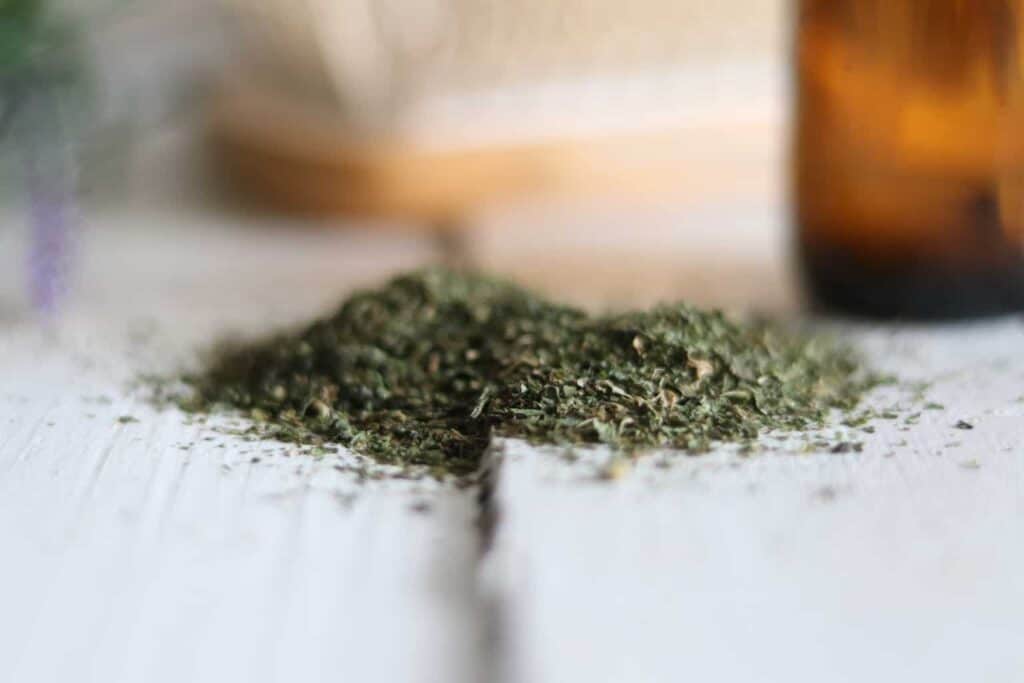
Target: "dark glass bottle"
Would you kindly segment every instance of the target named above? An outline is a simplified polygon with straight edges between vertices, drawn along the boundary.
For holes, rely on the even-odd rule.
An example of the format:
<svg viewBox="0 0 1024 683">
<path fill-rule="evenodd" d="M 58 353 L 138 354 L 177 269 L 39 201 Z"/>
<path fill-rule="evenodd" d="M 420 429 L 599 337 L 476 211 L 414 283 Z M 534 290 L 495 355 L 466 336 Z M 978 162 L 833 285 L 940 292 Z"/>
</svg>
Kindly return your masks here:
<svg viewBox="0 0 1024 683">
<path fill-rule="evenodd" d="M 1024 34 L 1024 0 L 800 0 L 797 24 L 797 116 L 794 157 L 796 231 L 803 269 L 815 301 L 826 306 L 861 315 L 909 318 L 955 318 L 1024 311 Z"/>
</svg>

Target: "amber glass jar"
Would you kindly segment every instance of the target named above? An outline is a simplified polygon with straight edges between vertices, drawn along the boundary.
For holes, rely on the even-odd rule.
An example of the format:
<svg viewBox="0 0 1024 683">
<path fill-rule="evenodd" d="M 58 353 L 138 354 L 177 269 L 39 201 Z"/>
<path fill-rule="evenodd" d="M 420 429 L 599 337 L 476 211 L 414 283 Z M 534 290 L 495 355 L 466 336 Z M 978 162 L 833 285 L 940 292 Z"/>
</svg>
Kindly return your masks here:
<svg viewBox="0 0 1024 683">
<path fill-rule="evenodd" d="M 795 216 L 800 258 L 814 299 L 826 306 L 864 315 L 912 318 L 968 317 L 1024 310 L 1024 34 L 1024 0 L 799 0 L 797 23 L 797 117 L 794 154 Z"/>
</svg>

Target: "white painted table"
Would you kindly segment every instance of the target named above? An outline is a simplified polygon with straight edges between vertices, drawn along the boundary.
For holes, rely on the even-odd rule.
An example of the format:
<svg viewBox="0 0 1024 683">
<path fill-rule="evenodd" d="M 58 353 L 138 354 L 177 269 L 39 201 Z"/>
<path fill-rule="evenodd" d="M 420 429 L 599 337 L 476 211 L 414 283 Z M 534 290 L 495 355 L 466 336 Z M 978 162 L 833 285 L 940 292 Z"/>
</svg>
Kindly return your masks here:
<svg viewBox="0 0 1024 683">
<path fill-rule="evenodd" d="M 429 482 L 358 481 L 345 455 L 316 460 L 231 436 L 148 406 L 130 381 L 139 370 L 168 370 L 194 359 L 195 349 L 229 329 L 253 333 L 304 319 L 333 305 L 348 289 L 437 256 L 429 244 L 362 233 L 306 233 L 179 218 L 140 228 L 130 218 L 93 220 L 74 305 L 58 323 L 44 328 L 19 312 L 15 221 L 5 217 L 0 239 L 0 681 L 231 681 L 322 680 L 563 682 L 568 681 L 1020 681 L 1024 676 L 1024 320 L 959 327 L 851 331 L 873 359 L 907 378 L 935 381 L 927 396 L 947 408 L 923 411 L 918 424 L 880 420 L 873 434 L 859 433 L 864 452 L 845 455 L 766 453 L 747 458 L 724 451 L 700 458 L 650 456 L 617 482 L 597 479 L 608 453 L 584 452 L 571 464 L 560 453 L 509 442 L 492 447 L 489 497 Z M 882 408 L 907 397 L 888 389 L 873 398 Z M 476 525 L 482 511 L 494 523 L 486 534 Z M 781 252 L 773 247 L 763 253 L 776 265 Z M 976 428 L 955 429 L 961 418 Z"/>
</svg>

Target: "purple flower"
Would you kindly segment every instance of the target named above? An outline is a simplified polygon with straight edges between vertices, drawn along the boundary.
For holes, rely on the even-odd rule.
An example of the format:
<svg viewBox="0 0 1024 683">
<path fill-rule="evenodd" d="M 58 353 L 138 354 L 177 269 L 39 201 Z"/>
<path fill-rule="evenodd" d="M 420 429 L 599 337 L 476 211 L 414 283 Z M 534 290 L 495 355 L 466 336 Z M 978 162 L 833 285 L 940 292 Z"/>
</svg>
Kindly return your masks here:
<svg viewBox="0 0 1024 683">
<path fill-rule="evenodd" d="M 71 234 L 73 203 L 73 196 L 61 178 L 39 176 L 31 172 L 27 174 L 28 208 L 28 218 L 30 226 L 29 259 L 29 295 L 35 310 L 47 314 L 54 314 L 67 290 L 71 256 Z"/>
<path fill-rule="evenodd" d="M 57 117 L 51 112 L 37 112 L 44 114 L 40 119 L 51 123 L 47 130 L 29 132 L 19 138 L 22 147 L 29 228 L 30 232 L 28 259 L 28 291 L 31 302 L 36 311 L 49 315 L 57 311 L 67 291 L 73 253 L 73 229 L 77 222 L 75 195 L 75 167 L 69 144 Z M 44 109 L 56 105 L 50 98 L 41 98 L 36 104 Z"/>
</svg>

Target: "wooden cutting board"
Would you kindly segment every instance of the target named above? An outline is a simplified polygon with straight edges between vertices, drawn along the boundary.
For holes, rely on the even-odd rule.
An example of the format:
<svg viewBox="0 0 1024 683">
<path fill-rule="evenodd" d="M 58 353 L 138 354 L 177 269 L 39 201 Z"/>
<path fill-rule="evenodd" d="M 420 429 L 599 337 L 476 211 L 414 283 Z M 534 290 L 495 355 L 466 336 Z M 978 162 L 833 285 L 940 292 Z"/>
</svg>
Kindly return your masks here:
<svg viewBox="0 0 1024 683">
<path fill-rule="evenodd" d="M 623 127 L 604 133 L 521 136 L 503 136 L 498 126 L 490 139 L 477 137 L 470 143 L 420 134 L 353 131 L 319 108 L 251 86 L 224 87 L 211 108 L 208 133 L 216 162 L 229 181 L 246 199 L 275 210 L 312 216 L 367 215 L 410 218 L 435 230 L 463 226 L 465 217 L 487 206 L 555 198 L 619 197 L 643 201 L 670 196 L 703 198 L 739 192 L 775 168 L 755 161 L 772 155 L 778 127 L 776 122 L 754 117 L 740 123 L 730 118 L 697 117 L 669 127 Z M 482 126 L 478 119 L 466 125 Z"/>
</svg>

